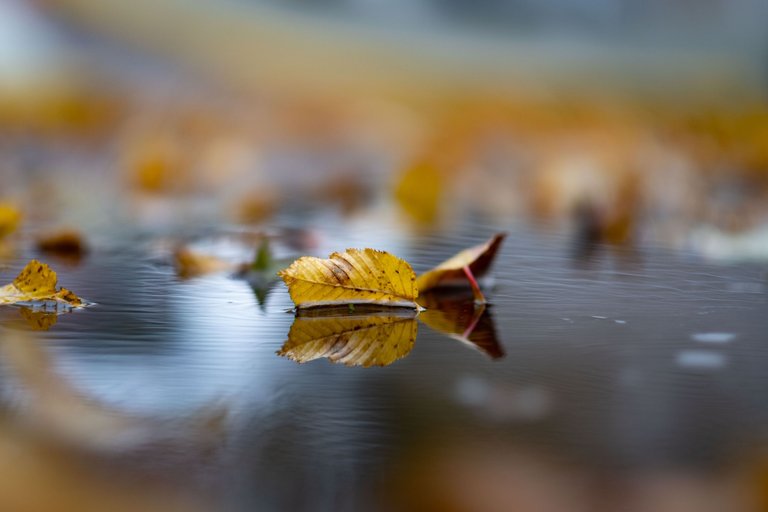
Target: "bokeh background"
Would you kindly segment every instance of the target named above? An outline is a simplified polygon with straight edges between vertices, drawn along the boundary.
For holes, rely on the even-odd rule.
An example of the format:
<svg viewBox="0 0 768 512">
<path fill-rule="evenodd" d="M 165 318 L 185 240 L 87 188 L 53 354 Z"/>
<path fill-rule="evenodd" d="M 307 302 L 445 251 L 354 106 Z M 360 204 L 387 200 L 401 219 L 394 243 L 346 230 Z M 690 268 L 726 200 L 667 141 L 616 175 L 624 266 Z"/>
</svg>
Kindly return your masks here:
<svg viewBox="0 0 768 512">
<path fill-rule="evenodd" d="M 3 3 L 0 102 L 4 135 L 3 186 L 7 190 L 24 174 L 66 175 L 68 167 L 97 167 L 99 176 L 110 175 L 127 189 L 150 193 L 195 194 L 215 203 L 210 211 L 231 222 L 252 221 L 309 201 L 337 202 L 345 210 L 390 201 L 403 215 L 403 226 L 439 227 L 476 212 L 562 227 L 569 223 L 611 243 L 648 242 L 692 249 L 710 258 L 765 259 L 766 151 L 766 6 L 755 0 L 692 2 L 462 2 L 440 1 L 400 2 L 162 2 L 12 1 Z"/>
</svg>

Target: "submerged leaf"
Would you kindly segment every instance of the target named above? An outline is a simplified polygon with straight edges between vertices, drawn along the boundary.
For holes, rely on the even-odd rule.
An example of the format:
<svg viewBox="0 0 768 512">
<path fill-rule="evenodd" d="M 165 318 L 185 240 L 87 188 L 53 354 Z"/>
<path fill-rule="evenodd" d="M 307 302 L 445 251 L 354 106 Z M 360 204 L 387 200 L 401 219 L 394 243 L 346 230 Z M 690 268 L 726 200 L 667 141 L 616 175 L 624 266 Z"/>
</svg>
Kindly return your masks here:
<svg viewBox="0 0 768 512">
<path fill-rule="evenodd" d="M 419 276 L 416 282 L 419 290 L 423 292 L 435 288 L 446 286 L 464 285 L 468 284 L 472 286 L 477 302 L 485 302 L 476 280 L 486 274 L 495 257 L 498 250 L 506 235 L 500 232 L 483 244 L 478 245 L 464 250 L 434 268 Z"/>
<path fill-rule="evenodd" d="M 417 332 L 417 323 L 414 315 L 381 314 L 351 315 L 322 316 L 297 316 L 288 334 L 288 339 L 277 353 L 300 363 L 320 358 L 326 358 L 334 363 L 340 363 L 350 366 L 386 366 L 407 355 L 413 348 Z"/>
<path fill-rule="evenodd" d="M 68 307 L 79 307 L 83 306 L 82 300 L 72 292 L 64 288 L 57 289 L 57 274 L 47 265 L 36 260 L 31 260 L 13 282 L 0 288 L 0 305 L 27 303 L 51 302 Z"/>
<path fill-rule="evenodd" d="M 312 257 L 303 257 L 293 262 L 291 266 L 279 273 L 288 287 L 291 298 L 298 308 L 303 308 L 349 304 L 374 304 L 382 306 L 419 308 L 415 301 L 418 293 L 415 283 L 416 277 L 410 265 L 403 260 L 389 253 L 372 249 L 349 249 L 343 253 L 332 253 L 328 259 Z"/>
<path fill-rule="evenodd" d="M 430 328 L 446 335 L 484 353 L 492 359 L 498 359 L 504 357 L 504 351 L 497 338 L 495 327 L 490 310 L 485 304 L 477 304 L 464 294 L 447 296 L 432 292 L 422 296 L 420 300 L 427 309 L 419 314 L 419 319 Z"/>
</svg>

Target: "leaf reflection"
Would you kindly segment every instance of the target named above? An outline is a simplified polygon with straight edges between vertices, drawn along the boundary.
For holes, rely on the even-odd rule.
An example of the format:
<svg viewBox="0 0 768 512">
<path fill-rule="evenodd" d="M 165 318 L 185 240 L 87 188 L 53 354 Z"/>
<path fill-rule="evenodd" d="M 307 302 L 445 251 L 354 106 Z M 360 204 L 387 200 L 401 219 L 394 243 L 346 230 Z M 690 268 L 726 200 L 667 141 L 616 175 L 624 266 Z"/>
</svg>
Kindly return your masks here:
<svg viewBox="0 0 768 512">
<path fill-rule="evenodd" d="M 44 310 L 38 310 L 28 307 L 22 307 L 20 310 L 20 314 L 26 321 L 31 329 L 37 331 L 47 331 L 56 324 L 58 317 L 58 313 Z"/>
<path fill-rule="evenodd" d="M 452 292 L 428 292 L 420 295 L 420 302 L 428 309 L 419 314 L 420 320 L 432 329 L 447 335 L 483 352 L 492 359 L 499 359 L 505 355 L 502 347 L 498 341 L 494 323 L 490 310 L 485 304 L 475 304 L 472 295 L 463 291 Z"/>
<path fill-rule="evenodd" d="M 414 345 L 417 333 L 417 324 L 415 313 L 395 311 L 375 312 L 358 307 L 354 310 L 335 308 L 331 311 L 311 312 L 304 313 L 296 317 L 288 335 L 288 339 L 277 353 L 302 364 L 320 358 L 325 358 L 334 363 L 339 363 L 349 366 L 386 366 L 408 355 Z"/>
</svg>

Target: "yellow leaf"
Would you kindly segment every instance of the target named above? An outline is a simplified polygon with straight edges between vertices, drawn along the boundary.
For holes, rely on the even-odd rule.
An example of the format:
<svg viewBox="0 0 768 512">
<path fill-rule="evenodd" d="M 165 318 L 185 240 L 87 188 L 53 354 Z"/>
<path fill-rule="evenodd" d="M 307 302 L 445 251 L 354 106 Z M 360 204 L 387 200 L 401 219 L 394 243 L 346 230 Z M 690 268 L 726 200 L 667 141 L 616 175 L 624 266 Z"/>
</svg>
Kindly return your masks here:
<svg viewBox="0 0 768 512">
<path fill-rule="evenodd" d="M 57 289 L 57 274 L 47 265 L 36 260 L 31 260 L 13 282 L 0 288 L 0 305 L 36 302 L 53 302 L 71 307 L 79 307 L 83 305 L 82 300 L 73 293 L 65 288 Z"/>
<path fill-rule="evenodd" d="M 419 308 L 415 301 L 418 295 L 415 275 L 410 265 L 403 260 L 389 253 L 372 249 L 349 249 L 343 253 L 332 253 L 328 259 L 312 257 L 301 257 L 286 269 L 278 273 L 288 286 L 290 295 L 297 308 L 303 308 L 349 304 L 374 304 L 382 306 Z"/>
<path fill-rule="evenodd" d="M 180 248 L 174 252 L 174 263 L 179 277 L 184 278 L 189 278 L 206 274 L 232 269 L 234 265 L 215 256 L 201 253 L 193 251 L 187 248 Z"/>
<path fill-rule="evenodd" d="M 488 270 L 493 261 L 498 250 L 506 235 L 500 232 L 485 243 L 464 250 L 439 265 L 433 269 L 419 276 L 416 282 L 418 289 L 423 292 L 436 287 L 462 285 L 471 285 L 475 294 L 475 298 L 480 302 L 485 302 L 475 279 L 482 277 Z"/>
<path fill-rule="evenodd" d="M 21 214 L 16 208 L 8 204 L 0 203 L 0 238 L 2 238 L 13 233 L 17 229 L 21 219 Z"/>
<path fill-rule="evenodd" d="M 504 356 L 504 351 L 497 338 L 495 327 L 489 308 L 484 304 L 477 304 L 463 294 L 459 295 L 453 294 L 448 296 L 432 292 L 428 292 L 420 297 L 421 304 L 428 309 L 419 314 L 419 319 L 430 328 L 446 335 L 484 353 L 492 359 L 498 359 Z"/>
<path fill-rule="evenodd" d="M 311 316 L 297 316 L 288 334 L 288 339 L 277 353 L 300 363 L 322 358 L 349 366 L 386 366 L 407 355 L 413 347 L 417 333 L 417 323 L 414 315 L 378 314 L 369 313 L 361 315 Z"/>
<path fill-rule="evenodd" d="M 400 178 L 396 186 L 394 195 L 399 205 L 409 218 L 420 225 L 432 225 L 438 220 L 440 212 L 440 203 L 443 193 L 443 177 L 435 166 L 427 162 L 421 162 L 407 168 Z"/>
</svg>

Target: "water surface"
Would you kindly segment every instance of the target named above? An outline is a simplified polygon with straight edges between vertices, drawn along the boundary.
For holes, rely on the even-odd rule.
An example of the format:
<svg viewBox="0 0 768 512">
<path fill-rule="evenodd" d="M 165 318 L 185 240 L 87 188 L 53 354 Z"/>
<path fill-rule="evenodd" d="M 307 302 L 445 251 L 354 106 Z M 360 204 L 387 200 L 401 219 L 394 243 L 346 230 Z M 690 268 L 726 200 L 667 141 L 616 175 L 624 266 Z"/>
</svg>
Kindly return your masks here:
<svg viewBox="0 0 768 512">
<path fill-rule="evenodd" d="M 496 357 L 421 324 L 410 354 L 386 367 L 348 367 L 321 359 L 302 365 L 277 355 L 295 318 L 285 285 L 276 281 L 255 294 L 247 282 L 219 274 L 181 281 L 176 275 L 154 233 L 135 231 L 118 237 L 105 230 L 90 255 L 77 266 L 58 266 L 61 283 L 97 305 L 61 317 L 49 331 L 29 333 L 16 307 L 1 310 L 5 353 L 2 364 L 4 427 L 32 446 L 64 445 L 75 454 L 88 490 L 106 483 L 130 490 L 138 482 L 152 482 L 136 494 L 166 493 L 191 503 L 189 510 L 441 510 L 441 499 L 482 511 L 486 502 L 527 510 L 542 502 L 556 510 L 595 509 L 597 502 L 611 511 L 641 495 L 665 501 L 667 485 L 687 499 L 749 509 L 752 477 L 760 472 L 768 432 L 765 268 L 712 265 L 684 253 L 597 247 L 586 257 L 575 258 L 570 238 L 556 232 L 534 232 L 512 222 L 468 221 L 442 233 L 415 233 L 325 213 L 303 219 L 320 243 L 310 251 L 321 256 L 346 247 L 374 246 L 402 256 L 420 272 L 501 229 L 510 233 L 496 262 L 483 329 L 492 331 L 504 357 Z M 8 282 L 35 252 L 24 249 L 1 275 Z"/>
</svg>

